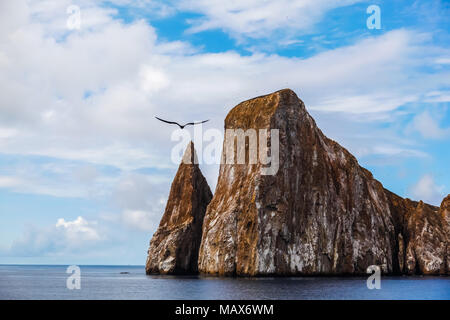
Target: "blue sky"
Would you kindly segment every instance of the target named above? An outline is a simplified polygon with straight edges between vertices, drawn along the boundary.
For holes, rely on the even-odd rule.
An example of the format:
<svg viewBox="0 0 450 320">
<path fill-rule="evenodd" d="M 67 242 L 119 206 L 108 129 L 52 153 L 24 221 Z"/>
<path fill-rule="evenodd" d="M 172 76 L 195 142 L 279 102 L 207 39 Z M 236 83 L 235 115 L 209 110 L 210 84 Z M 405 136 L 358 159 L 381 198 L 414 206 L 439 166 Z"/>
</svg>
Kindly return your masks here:
<svg viewBox="0 0 450 320">
<path fill-rule="evenodd" d="M 324 133 L 344 146 L 389 189 L 402 196 L 439 205 L 442 198 L 450 192 L 450 109 L 450 5 L 448 1 L 363 1 L 351 0 L 247 1 L 191 0 L 169 1 L 146 0 L 80 1 L 29 1 L 19 0 L 0 3 L 0 233 L 0 263 L 71 264 L 144 264 L 149 241 L 160 220 L 177 165 L 169 161 L 174 143 L 170 138 L 172 130 L 154 120 L 153 115 L 184 121 L 206 117 L 212 120 L 204 127 L 222 130 L 224 117 L 231 108 L 242 100 L 288 87 L 298 94 Z M 381 11 L 381 29 L 367 29 L 368 5 L 378 5 Z M 202 164 L 202 169 L 211 187 L 215 188 L 218 166 Z M 80 29 L 67 27 L 75 11 L 67 10 L 72 4 L 80 9 Z"/>
</svg>

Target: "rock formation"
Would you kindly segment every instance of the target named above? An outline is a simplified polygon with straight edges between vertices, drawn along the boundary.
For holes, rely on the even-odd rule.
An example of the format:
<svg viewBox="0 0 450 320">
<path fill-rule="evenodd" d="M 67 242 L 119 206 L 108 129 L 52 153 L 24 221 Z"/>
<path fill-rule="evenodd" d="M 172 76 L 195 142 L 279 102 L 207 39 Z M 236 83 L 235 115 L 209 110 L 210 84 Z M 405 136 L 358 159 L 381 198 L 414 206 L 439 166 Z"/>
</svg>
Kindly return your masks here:
<svg viewBox="0 0 450 320">
<path fill-rule="evenodd" d="M 440 213 L 444 222 L 444 228 L 446 236 L 446 250 L 445 257 L 446 255 L 445 264 L 445 268 L 448 275 L 450 272 L 450 193 L 442 202 L 440 208 Z"/>
<path fill-rule="evenodd" d="M 449 273 L 449 213 L 450 197 L 446 198 L 440 208 L 402 198 L 384 189 L 381 183 L 374 179 L 371 173 L 360 166 L 354 156 L 337 143 L 324 135 L 306 110 L 304 104 L 293 91 L 287 89 L 243 102 L 231 110 L 225 120 L 225 129 L 279 129 L 279 171 L 273 175 L 261 175 L 263 164 L 232 164 L 222 163 L 215 194 L 207 208 L 203 224 L 203 232 L 198 260 L 198 271 L 209 274 L 254 276 L 261 275 L 365 274 L 368 265 L 380 265 L 385 273 L 413 273 L 442 274 Z M 223 159 L 230 145 L 234 150 L 234 138 L 224 140 Z M 165 265 L 166 255 L 162 250 L 159 264 Z M 245 143 L 245 150 L 250 149 L 250 143 Z M 170 208 L 164 213 L 170 217 Z"/>
<path fill-rule="evenodd" d="M 196 155 L 192 141 L 187 148 L 172 184 L 165 211 L 159 226 L 150 243 L 146 265 L 146 274 L 152 274 L 156 273 L 165 274 L 172 274 L 193 273 L 197 273 L 198 252 L 200 244 L 202 232 L 202 225 L 206 208 L 212 197 L 212 194 L 208 185 L 197 164 Z"/>
<path fill-rule="evenodd" d="M 450 196 L 443 200 L 441 208 L 426 204 L 421 201 L 417 202 L 401 198 L 386 190 L 390 204 L 390 208 L 393 218 L 397 236 L 398 246 L 398 252 L 399 272 L 409 274 L 445 274 L 450 271 L 446 262 L 448 254 L 449 234 L 448 229 L 450 225 L 448 210 L 444 208 L 450 204 Z"/>
</svg>

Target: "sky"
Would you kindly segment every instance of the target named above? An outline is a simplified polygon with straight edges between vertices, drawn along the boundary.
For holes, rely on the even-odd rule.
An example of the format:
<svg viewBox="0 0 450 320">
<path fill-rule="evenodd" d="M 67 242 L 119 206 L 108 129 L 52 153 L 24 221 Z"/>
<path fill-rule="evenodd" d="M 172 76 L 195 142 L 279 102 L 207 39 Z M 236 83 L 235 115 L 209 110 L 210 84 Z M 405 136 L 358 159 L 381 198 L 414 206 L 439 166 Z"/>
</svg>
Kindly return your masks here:
<svg viewBox="0 0 450 320">
<path fill-rule="evenodd" d="M 14 0 L 0 3 L 0 264 L 144 264 L 150 238 L 158 226 L 178 164 L 170 160 L 172 150 L 177 143 L 171 139 L 173 128 L 155 120 L 154 116 L 181 122 L 210 119 L 203 127 L 223 130 L 223 121 L 229 110 L 243 100 L 285 88 L 294 89 L 324 133 L 344 146 L 388 189 L 402 196 L 438 205 L 450 191 L 450 19 L 450 1 L 266 0 L 195 0 L 165 1 L 156 0 L 66 1 Z M 213 191 L 217 180 L 218 165 L 202 163 L 201 168 Z M 373 11 L 366 11 L 370 5 L 378 5 L 380 28 L 369 28 Z"/>
</svg>

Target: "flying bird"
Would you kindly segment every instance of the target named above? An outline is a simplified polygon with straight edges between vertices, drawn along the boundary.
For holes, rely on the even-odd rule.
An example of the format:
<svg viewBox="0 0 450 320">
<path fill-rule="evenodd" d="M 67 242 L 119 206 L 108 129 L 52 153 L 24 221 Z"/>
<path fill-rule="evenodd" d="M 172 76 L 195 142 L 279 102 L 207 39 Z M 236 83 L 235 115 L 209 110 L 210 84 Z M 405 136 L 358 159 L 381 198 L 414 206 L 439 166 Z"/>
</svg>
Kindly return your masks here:
<svg viewBox="0 0 450 320">
<path fill-rule="evenodd" d="M 155 118 L 163 122 L 170 124 L 175 124 L 179 126 L 181 128 L 179 129 L 184 129 L 186 126 L 191 125 L 199 124 L 204 123 L 208 121 L 210 119 L 198 122 L 190 122 L 183 125 L 180 125 L 179 123 L 171 121 L 168 121 L 155 116 Z"/>
</svg>

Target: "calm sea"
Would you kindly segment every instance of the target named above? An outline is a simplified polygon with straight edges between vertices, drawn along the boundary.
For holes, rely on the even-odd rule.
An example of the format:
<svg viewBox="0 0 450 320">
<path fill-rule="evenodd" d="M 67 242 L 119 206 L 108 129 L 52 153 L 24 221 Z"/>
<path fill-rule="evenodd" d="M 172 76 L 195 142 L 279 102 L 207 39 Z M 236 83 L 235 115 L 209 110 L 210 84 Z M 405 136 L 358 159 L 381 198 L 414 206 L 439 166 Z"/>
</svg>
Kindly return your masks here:
<svg viewBox="0 0 450 320">
<path fill-rule="evenodd" d="M 450 300 L 450 277 L 381 277 L 381 289 L 369 290 L 366 285 L 366 278 L 321 278 L 313 277 L 271 278 L 222 278 L 191 276 L 145 276 L 144 266 L 81 266 L 81 290 L 68 290 L 66 284 L 66 280 L 70 275 L 66 273 L 67 266 L 21 265 L 0 265 L 0 299 L 441 299 Z"/>
</svg>

